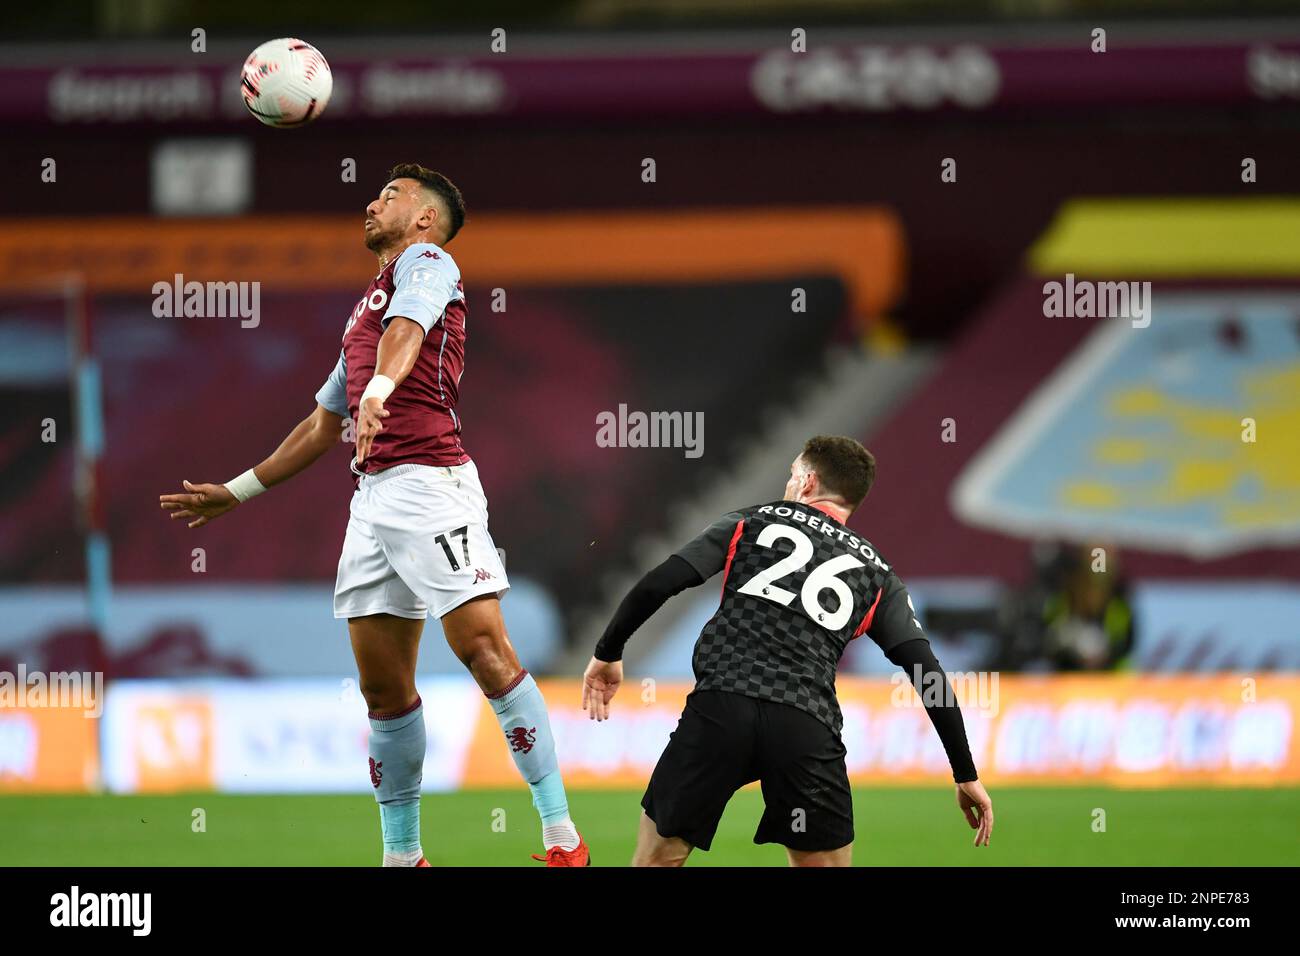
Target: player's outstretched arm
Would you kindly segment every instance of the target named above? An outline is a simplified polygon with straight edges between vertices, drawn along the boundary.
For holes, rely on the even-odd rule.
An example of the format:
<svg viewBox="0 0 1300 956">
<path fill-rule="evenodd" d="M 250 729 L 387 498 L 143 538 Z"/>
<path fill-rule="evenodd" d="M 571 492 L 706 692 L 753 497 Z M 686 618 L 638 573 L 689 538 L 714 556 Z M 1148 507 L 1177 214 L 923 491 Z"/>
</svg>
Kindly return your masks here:
<svg viewBox="0 0 1300 956">
<path fill-rule="evenodd" d="M 231 510 L 243 501 L 289 479 L 317 460 L 340 439 L 343 417 L 319 405 L 313 413 L 297 425 L 269 457 L 237 478 L 223 484 L 199 484 L 183 481 L 184 493 L 159 495 L 160 507 L 169 513 L 172 519 L 191 519 L 187 526 L 196 528 Z"/>
<path fill-rule="evenodd" d="M 957 787 L 957 802 L 971 827 L 977 830 L 975 846 L 988 845 L 993 823 L 991 800 L 980 782 L 970 752 L 959 703 L 945 672 L 941 668 L 915 614 L 907 588 L 892 570 L 886 580 L 878 611 L 873 614 L 867 633 L 884 651 L 889 660 L 903 669 L 912 683 L 942 743 L 951 766 Z"/>
<path fill-rule="evenodd" d="M 675 554 L 645 575 L 626 595 L 598 643 L 583 678 L 582 706 L 592 720 L 602 721 L 608 718 L 612 699 L 623 679 L 622 656 L 625 644 L 634 632 L 670 598 L 683 590 L 703 583 L 704 577 L 688 561 Z"/>
<path fill-rule="evenodd" d="M 925 637 L 915 637 L 894 646 L 886 653 L 889 660 L 904 669 L 918 694 L 944 747 L 952 768 L 957 790 L 957 803 L 971 827 L 977 831 L 974 842 L 975 846 L 988 845 L 993 823 L 991 799 L 980 782 L 971 756 L 959 705 L 952 687 Z"/>
</svg>

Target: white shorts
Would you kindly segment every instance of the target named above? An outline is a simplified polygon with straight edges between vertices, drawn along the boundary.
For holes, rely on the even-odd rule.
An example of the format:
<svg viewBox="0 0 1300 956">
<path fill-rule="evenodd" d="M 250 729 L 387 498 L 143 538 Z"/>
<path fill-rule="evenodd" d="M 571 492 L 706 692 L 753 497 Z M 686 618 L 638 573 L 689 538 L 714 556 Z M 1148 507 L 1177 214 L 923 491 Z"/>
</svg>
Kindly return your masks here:
<svg viewBox="0 0 1300 956">
<path fill-rule="evenodd" d="M 488 532 L 487 502 L 473 461 L 459 466 L 439 467 L 409 463 L 397 465 L 372 475 L 363 475 L 351 501 L 350 515 L 337 574 L 334 601 L 334 617 L 349 618 L 384 613 L 412 619 L 440 617 L 474 597 L 491 593 L 501 597 L 509 587 L 504 566 Z"/>
</svg>

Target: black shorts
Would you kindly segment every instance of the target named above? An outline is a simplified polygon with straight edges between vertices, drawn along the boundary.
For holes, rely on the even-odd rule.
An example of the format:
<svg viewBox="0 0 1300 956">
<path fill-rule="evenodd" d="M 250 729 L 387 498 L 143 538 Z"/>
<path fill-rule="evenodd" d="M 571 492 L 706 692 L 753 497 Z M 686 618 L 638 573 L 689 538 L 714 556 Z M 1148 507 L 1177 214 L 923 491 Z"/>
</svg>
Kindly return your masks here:
<svg viewBox="0 0 1300 956">
<path fill-rule="evenodd" d="M 662 837 L 678 837 L 703 850 L 708 850 L 727 803 L 739 787 L 760 780 L 766 809 L 754 837 L 755 844 L 777 843 L 802 852 L 840 849 L 853 841 L 852 801 L 841 738 L 822 722 L 799 708 L 730 692 L 712 690 L 691 692 L 680 720 L 654 770 L 641 805 Z"/>
</svg>

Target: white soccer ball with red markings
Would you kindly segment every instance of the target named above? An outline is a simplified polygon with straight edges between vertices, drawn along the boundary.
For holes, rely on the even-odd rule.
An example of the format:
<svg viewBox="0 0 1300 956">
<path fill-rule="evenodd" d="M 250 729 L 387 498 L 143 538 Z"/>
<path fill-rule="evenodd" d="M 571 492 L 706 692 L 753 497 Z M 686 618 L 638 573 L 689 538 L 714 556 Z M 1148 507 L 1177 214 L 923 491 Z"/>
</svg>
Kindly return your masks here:
<svg viewBox="0 0 1300 956">
<path fill-rule="evenodd" d="M 263 43 L 254 50 L 244 63 L 241 79 L 241 93 L 247 109 L 262 123 L 277 128 L 291 128 L 304 125 L 316 119 L 327 106 L 332 90 L 332 77 L 329 65 L 322 54 L 310 44 L 295 38 L 280 38 Z"/>
</svg>

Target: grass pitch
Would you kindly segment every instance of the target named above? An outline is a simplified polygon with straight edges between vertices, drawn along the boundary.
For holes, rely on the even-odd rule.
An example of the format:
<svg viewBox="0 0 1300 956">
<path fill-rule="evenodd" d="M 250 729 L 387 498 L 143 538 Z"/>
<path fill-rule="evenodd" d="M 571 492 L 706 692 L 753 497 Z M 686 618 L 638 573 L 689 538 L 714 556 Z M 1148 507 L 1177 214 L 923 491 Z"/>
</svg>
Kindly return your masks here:
<svg viewBox="0 0 1300 956">
<path fill-rule="evenodd" d="M 1236 790 L 1122 790 L 1102 788 L 993 788 L 995 824 L 991 847 L 976 849 L 950 789 L 855 789 L 855 864 L 902 866 L 1066 865 L 1071 866 L 1290 866 L 1300 863 L 1300 789 Z M 0 796 L 0 866 L 366 866 L 378 864 L 381 852 L 377 808 L 369 796 L 245 796 L 200 793 L 168 796 Z M 526 790 L 425 794 L 422 803 L 423 846 L 434 866 L 542 866 L 528 856 L 541 851 L 539 825 Z M 639 791 L 571 791 L 571 813 L 592 850 L 594 865 L 625 866 L 632 854 L 639 811 Z M 758 789 L 745 789 L 732 798 L 710 852 L 695 852 L 688 866 L 783 866 L 786 858 L 781 847 L 751 843 L 763 805 Z M 1098 809 L 1105 812 L 1105 832 L 1095 830 Z M 201 809 L 205 832 L 193 829 Z"/>
</svg>

